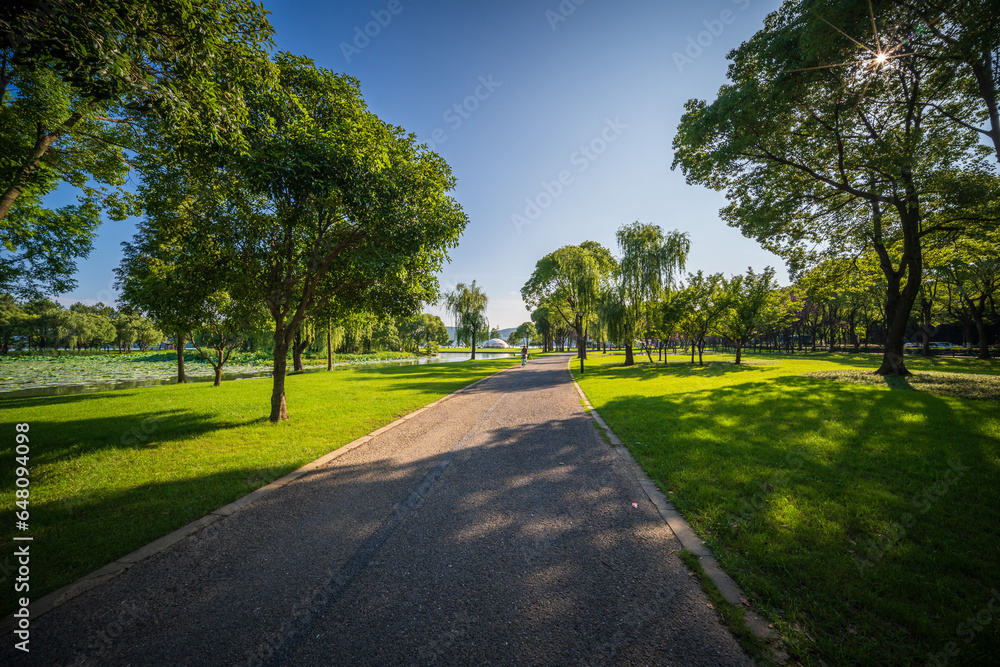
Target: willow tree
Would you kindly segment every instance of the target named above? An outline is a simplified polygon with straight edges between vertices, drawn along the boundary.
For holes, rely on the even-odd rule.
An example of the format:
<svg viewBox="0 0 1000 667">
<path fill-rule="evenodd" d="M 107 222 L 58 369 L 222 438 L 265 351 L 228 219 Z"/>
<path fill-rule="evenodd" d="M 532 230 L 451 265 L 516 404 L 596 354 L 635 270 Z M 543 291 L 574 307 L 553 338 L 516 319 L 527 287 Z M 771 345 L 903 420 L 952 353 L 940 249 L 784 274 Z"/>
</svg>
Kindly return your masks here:
<svg viewBox="0 0 1000 667">
<path fill-rule="evenodd" d="M 923 245 L 934 236 L 963 235 L 967 230 L 996 218 L 999 203 L 997 180 L 985 158 L 989 153 L 974 129 L 955 122 L 932 106 L 942 99 L 959 98 L 954 80 L 936 76 L 937 64 L 921 56 L 903 36 L 918 26 L 878 33 L 864 3 L 824 3 L 822 13 L 811 11 L 816 2 L 790 2 L 766 19 L 765 28 L 732 52 L 729 80 L 712 103 L 689 100 L 674 143 L 674 167 L 681 167 L 689 181 L 725 191 L 730 203 L 721 213 L 725 221 L 787 260 L 793 272 L 831 257 L 857 257 L 873 251 L 885 276 L 886 348 L 878 374 L 907 374 L 902 347 L 923 271 Z M 907 13 L 886 11 L 877 19 L 905 27 Z"/>
<path fill-rule="evenodd" d="M 626 355 L 625 366 L 634 365 L 633 343 L 643 330 L 643 323 L 647 310 L 657 301 L 664 290 L 672 287 L 675 274 L 683 270 L 690 247 L 688 234 L 675 231 L 665 235 L 659 226 L 637 222 L 620 227 L 616 235 L 621 256 L 616 277 L 614 297 L 618 304 L 604 308 L 614 336 L 625 345 Z"/>
<path fill-rule="evenodd" d="M 460 282 L 454 290 L 446 294 L 444 302 L 446 311 L 454 318 L 456 333 L 456 341 L 469 341 L 472 350 L 471 359 L 476 359 L 476 343 L 488 340 L 489 330 L 489 324 L 486 315 L 488 296 L 473 280 L 471 286 Z"/>
<path fill-rule="evenodd" d="M 521 290 L 522 298 L 533 309 L 546 300 L 563 321 L 577 332 L 578 357 L 586 359 L 586 345 L 588 322 L 594 315 L 602 285 L 608 283 L 618 264 L 609 251 L 598 243 L 591 241 L 586 241 L 577 246 L 568 245 L 548 254 L 537 262 L 535 269 Z"/>
</svg>

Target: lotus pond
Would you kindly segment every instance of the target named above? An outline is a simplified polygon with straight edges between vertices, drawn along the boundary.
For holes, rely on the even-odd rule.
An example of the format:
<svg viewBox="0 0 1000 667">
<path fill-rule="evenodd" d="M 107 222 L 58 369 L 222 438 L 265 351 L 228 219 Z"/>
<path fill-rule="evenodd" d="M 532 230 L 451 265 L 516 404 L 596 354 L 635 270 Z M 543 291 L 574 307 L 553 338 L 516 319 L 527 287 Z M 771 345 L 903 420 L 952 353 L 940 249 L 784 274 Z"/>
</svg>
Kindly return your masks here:
<svg viewBox="0 0 1000 667">
<path fill-rule="evenodd" d="M 169 382 L 176 378 L 177 366 L 175 352 L 160 352 L 84 355 L 68 352 L 57 355 L 0 357 L 0 393 L 56 388 L 109 387 L 131 383 L 154 383 Z M 271 373 L 271 360 L 260 355 L 246 354 L 238 356 L 234 354 L 225 369 L 225 378 L 263 376 Z M 185 373 L 190 380 L 211 379 L 215 375 L 211 365 L 199 355 L 189 350 L 185 357 Z M 381 353 L 369 355 L 335 355 L 337 365 L 378 362 L 407 358 L 407 353 Z M 325 359 L 306 361 L 307 368 L 325 368 Z"/>
</svg>

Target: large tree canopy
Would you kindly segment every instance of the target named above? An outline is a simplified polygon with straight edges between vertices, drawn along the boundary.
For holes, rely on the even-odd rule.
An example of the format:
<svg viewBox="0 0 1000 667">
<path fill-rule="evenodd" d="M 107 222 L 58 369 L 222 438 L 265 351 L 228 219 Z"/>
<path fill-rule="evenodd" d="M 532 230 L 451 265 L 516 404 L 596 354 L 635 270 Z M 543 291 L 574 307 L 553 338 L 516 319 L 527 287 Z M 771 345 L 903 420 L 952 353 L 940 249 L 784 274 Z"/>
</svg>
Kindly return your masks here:
<svg viewBox="0 0 1000 667">
<path fill-rule="evenodd" d="M 950 92 L 947 96 L 929 102 L 933 108 L 958 124 L 980 133 L 993 144 L 996 160 L 1000 162 L 1000 32 L 1000 3 L 995 0 L 936 0 L 932 2 L 907 0 L 874 0 L 872 15 L 891 17 L 890 31 L 883 31 L 886 50 L 892 50 L 899 44 L 935 64 L 934 77 L 948 81 L 949 85 L 940 87 Z M 908 26 L 900 35 L 894 29 L 896 25 Z"/>
<path fill-rule="evenodd" d="M 793 272 L 827 257 L 857 257 L 873 250 L 887 281 L 886 306 L 889 334 L 880 373 L 906 373 L 902 346 L 911 309 L 919 291 L 923 265 L 923 247 L 932 236 L 964 234 L 974 227 L 996 223 L 1000 188 L 977 132 L 933 109 L 934 102 L 957 97 L 954 80 L 935 76 L 937 65 L 912 51 L 912 44 L 898 43 L 891 50 L 858 46 L 877 43 L 866 4 L 823 4 L 823 16 L 808 2 L 789 2 L 767 18 L 764 29 L 731 54 L 730 79 L 713 102 L 689 101 L 675 141 L 675 167 L 681 166 L 689 181 L 725 191 L 731 204 L 721 212 L 725 221 L 787 259 Z"/>
<path fill-rule="evenodd" d="M 244 89 L 266 88 L 273 77 L 264 50 L 270 43 L 271 28 L 262 7 L 247 0 L 153 0 L 146 2 L 95 0 L 9 0 L 0 6 L 0 246 L 0 287 L 21 293 L 62 292 L 73 288 L 74 259 L 88 255 L 102 206 L 117 220 L 134 211 L 120 189 L 137 152 L 148 142 L 168 142 L 172 151 L 185 144 L 239 143 L 248 115 Z M 44 197 L 64 182 L 81 190 L 79 203 L 54 210 L 43 205 Z"/>
</svg>

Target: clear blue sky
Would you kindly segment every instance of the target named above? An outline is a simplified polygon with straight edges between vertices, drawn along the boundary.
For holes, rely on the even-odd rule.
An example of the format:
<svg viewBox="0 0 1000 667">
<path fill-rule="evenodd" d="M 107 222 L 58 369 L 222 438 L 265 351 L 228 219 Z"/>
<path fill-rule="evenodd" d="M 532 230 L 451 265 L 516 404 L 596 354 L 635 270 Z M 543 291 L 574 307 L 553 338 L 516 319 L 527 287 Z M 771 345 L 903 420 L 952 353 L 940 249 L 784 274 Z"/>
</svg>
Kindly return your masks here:
<svg viewBox="0 0 1000 667">
<path fill-rule="evenodd" d="M 276 32 L 277 48 L 313 58 L 319 66 L 358 77 L 370 108 L 386 121 L 404 127 L 436 150 L 450 164 L 459 183 L 454 194 L 471 221 L 440 278 L 443 290 L 475 279 L 490 295 L 489 320 L 502 329 L 529 319 L 518 292 L 540 257 L 563 245 L 594 239 L 616 252 L 614 233 L 623 224 L 638 220 L 690 233 L 693 246 L 687 269 L 730 274 L 772 265 L 784 276 L 782 262 L 720 221 L 717 213 L 726 201 L 717 193 L 686 184 L 680 171 L 670 171 L 672 139 L 687 98 L 712 99 L 725 78 L 727 53 L 762 27 L 763 16 L 779 7 L 778 0 L 704 0 L 697 2 L 664 2 L 660 0 L 364 0 L 340 2 L 264 0 Z M 114 301 L 112 270 L 120 260 L 120 243 L 134 234 L 133 223 L 105 223 L 90 258 L 80 262 L 79 288 L 59 301 Z"/>
</svg>

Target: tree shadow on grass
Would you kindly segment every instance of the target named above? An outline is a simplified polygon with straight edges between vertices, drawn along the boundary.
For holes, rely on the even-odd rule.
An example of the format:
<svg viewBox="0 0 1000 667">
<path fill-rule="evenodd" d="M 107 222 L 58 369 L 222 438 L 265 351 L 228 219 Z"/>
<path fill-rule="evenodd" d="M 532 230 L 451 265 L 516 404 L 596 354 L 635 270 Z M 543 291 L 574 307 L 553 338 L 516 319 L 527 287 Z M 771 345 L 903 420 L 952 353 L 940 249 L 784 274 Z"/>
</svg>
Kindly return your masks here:
<svg viewBox="0 0 1000 667">
<path fill-rule="evenodd" d="M 754 598 L 789 624 L 797 623 L 816 638 L 816 643 L 802 641 L 801 648 L 829 658 L 886 664 L 922 662 L 927 650 L 953 640 L 956 624 L 982 607 L 984 583 L 1000 580 L 996 546 L 1000 541 L 1000 446 L 995 435 L 999 420 L 995 407 L 980 403 L 960 404 L 916 391 L 885 391 L 796 376 L 781 376 L 767 382 L 749 382 L 715 389 L 654 396 L 636 394 L 619 396 L 597 408 L 662 488 L 673 490 L 678 505 Z"/>
<path fill-rule="evenodd" d="M 737 365 L 730 361 L 706 361 L 703 365 L 693 364 L 689 361 L 671 362 L 664 364 L 658 361 L 651 364 L 647 361 L 638 362 L 633 366 L 627 367 L 622 364 L 603 364 L 588 368 L 586 373 L 600 373 L 621 375 L 626 374 L 640 380 L 655 380 L 663 376 L 676 377 L 717 377 L 730 375 L 749 374 L 766 371 L 772 369 L 779 364 L 765 364 L 749 362 Z"/>
<path fill-rule="evenodd" d="M 183 409 L 163 410 L 154 409 L 125 415 L 82 416 L 71 421 L 55 421 L 35 420 L 30 423 L 31 453 L 34 463 L 50 464 L 102 450 L 126 450 L 155 448 L 165 444 L 213 432 L 266 423 L 266 417 L 243 420 L 223 420 L 216 415 Z M 7 487 L 13 484 L 13 480 L 8 478 L 0 486 Z M 14 447 L 11 439 L 9 447 Z"/>
</svg>

